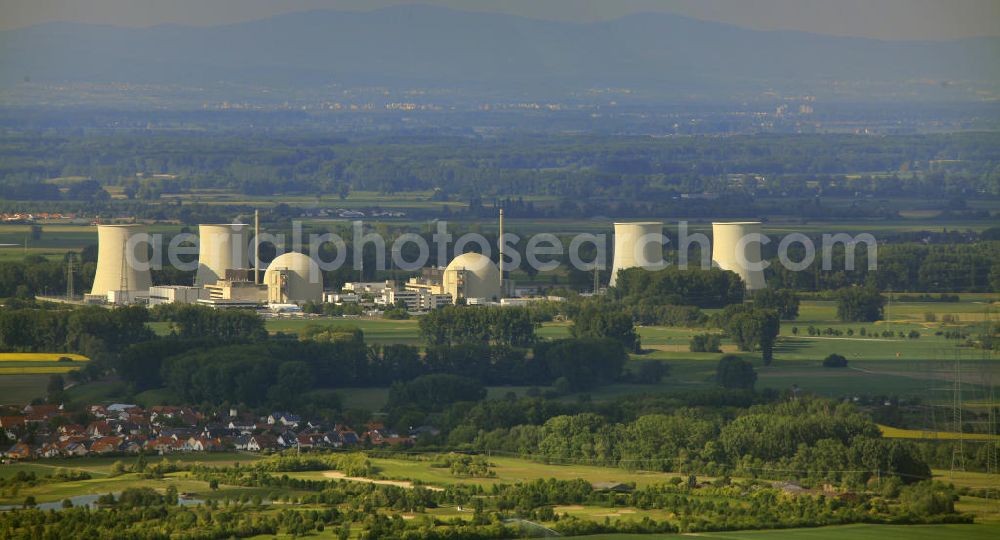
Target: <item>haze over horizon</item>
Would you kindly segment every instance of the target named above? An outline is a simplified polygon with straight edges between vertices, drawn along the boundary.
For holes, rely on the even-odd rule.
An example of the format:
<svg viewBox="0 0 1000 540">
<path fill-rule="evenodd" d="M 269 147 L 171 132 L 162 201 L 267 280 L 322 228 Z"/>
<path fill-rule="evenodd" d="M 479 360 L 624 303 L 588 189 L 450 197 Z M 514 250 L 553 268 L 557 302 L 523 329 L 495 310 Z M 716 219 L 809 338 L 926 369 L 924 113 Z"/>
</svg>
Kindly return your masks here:
<svg viewBox="0 0 1000 540">
<path fill-rule="evenodd" d="M 637 13 L 658 12 L 729 24 L 755 30 L 789 30 L 841 36 L 863 37 L 887 40 L 951 40 L 971 37 L 1000 36 L 1000 0 L 919 1 L 897 0 L 843 0 L 835 2 L 816 0 L 625 0 L 618 2 L 603 2 L 599 0 L 483 0 L 472 2 L 459 0 L 293 0 L 282 2 L 267 0 L 179 0 L 168 2 L 113 0 L 1 0 L 0 5 L 0 30 L 60 21 L 132 27 L 144 27 L 166 24 L 213 26 L 263 19 L 279 14 L 320 9 L 352 11 L 371 11 L 390 6 L 422 4 L 473 12 L 523 16 L 527 18 L 571 22 L 606 21 Z"/>
</svg>

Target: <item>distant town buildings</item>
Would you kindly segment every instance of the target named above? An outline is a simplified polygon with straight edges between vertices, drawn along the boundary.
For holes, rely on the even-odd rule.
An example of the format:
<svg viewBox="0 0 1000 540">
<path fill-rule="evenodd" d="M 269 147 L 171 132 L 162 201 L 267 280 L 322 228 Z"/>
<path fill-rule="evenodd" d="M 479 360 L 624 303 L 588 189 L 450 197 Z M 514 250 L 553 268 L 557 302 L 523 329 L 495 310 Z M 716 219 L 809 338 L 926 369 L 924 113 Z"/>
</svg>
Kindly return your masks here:
<svg viewBox="0 0 1000 540">
<path fill-rule="evenodd" d="M 217 413 L 204 412 L 192 407 L 170 406 L 155 406 L 147 408 L 125 402 L 108 405 L 91 405 L 85 411 L 92 420 L 84 424 L 73 423 L 79 414 L 72 415 L 61 406 L 52 404 L 30 405 L 0 416 L 0 428 L 14 443 L 0 450 L 0 456 L 6 460 L 19 460 L 147 453 L 156 454 L 225 451 L 269 452 L 290 449 L 337 448 L 364 445 L 412 445 L 418 437 L 438 431 L 431 426 L 421 426 L 408 433 L 400 434 L 387 430 L 382 424 L 369 424 L 360 433 L 343 424 L 328 424 L 283 411 L 277 411 L 264 416 L 256 416 L 233 409 Z"/>
</svg>

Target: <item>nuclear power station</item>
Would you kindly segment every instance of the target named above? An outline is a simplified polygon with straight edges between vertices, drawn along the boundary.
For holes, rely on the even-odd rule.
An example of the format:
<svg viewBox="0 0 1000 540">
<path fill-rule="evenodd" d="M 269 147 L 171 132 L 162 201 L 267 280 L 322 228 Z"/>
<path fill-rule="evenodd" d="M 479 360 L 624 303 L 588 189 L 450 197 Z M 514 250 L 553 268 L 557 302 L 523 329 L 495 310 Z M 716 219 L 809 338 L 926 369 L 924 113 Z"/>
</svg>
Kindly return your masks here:
<svg viewBox="0 0 1000 540">
<path fill-rule="evenodd" d="M 245 224 L 236 223 L 232 224 L 205 224 L 199 225 L 199 261 L 194 285 L 202 287 L 215 284 L 226 277 L 226 270 L 235 269 L 248 269 L 249 226 Z"/>
<path fill-rule="evenodd" d="M 761 234 L 761 222 L 713 222 L 712 259 L 713 266 L 737 273 L 745 283 L 748 291 L 763 289 L 766 285 L 762 269 L 753 269 L 753 265 L 762 263 L 761 244 L 758 240 Z M 748 235 L 759 235 L 752 238 Z"/>
<path fill-rule="evenodd" d="M 146 294 L 152 283 L 149 267 L 150 253 L 150 244 L 144 237 L 146 230 L 142 225 L 98 225 L 98 239 L 99 245 L 96 272 L 90 297 L 102 297 L 113 303 L 130 303 L 138 296 Z"/>
<path fill-rule="evenodd" d="M 272 261 L 260 279 L 261 268 L 252 268 L 251 244 L 256 251 L 258 225 L 254 226 L 253 239 L 249 224 L 199 224 L 199 257 L 193 285 L 160 285 L 152 287 L 149 267 L 151 246 L 142 225 L 98 225 L 99 247 L 97 269 L 91 294 L 84 299 L 89 302 L 117 304 L 147 302 L 151 305 L 167 303 L 195 303 L 217 308 L 258 308 L 268 304 L 272 311 L 300 311 L 297 305 L 313 302 L 331 301 L 335 303 L 367 302 L 370 307 L 400 308 L 403 304 L 411 311 L 424 311 L 451 303 L 521 305 L 536 298 L 512 298 L 513 288 L 496 263 L 480 253 L 467 253 L 456 256 L 446 267 L 424 267 L 419 275 L 400 282 L 347 283 L 339 293 L 324 294 L 322 273 L 316 260 L 306 254 L 294 252 L 282 254 Z M 766 287 L 762 270 L 756 266 L 762 261 L 760 238 L 751 236 L 761 233 L 761 222 L 713 222 L 712 266 L 737 273 L 751 292 Z M 614 222 L 614 254 L 609 285 L 615 287 L 620 270 L 632 268 L 656 270 L 664 267 L 663 221 Z"/>
<path fill-rule="evenodd" d="M 116 304 L 147 302 L 151 305 L 170 303 L 195 303 L 218 308 L 256 308 L 266 303 L 285 305 L 285 309 L 291 309 L 291 304 L 322 300 L 323 283 L 318 264 L 308 256 L 301 253 L 287 253 L 276 258 L 266 272 L 264 284 L 257 283 L 257 270 L 250 268 L 250 227 L 245 224 L 199 224 L 199 255 L 194 285 L 153 285 L 149 268 L 151 246 L 148 238 L 138 237 L 146 231 L 142 225 L 98 225 L 98 262 L 92 292 L 84 298 L 86 302 Z"/>
<path fill-rule="evenodd" d="M 609 286 L 615 286 L 619 270 L 638 267 L 649 269 L 656 269 L 663 262 L 663 247 L 659 235 L 662 235 L 663 222 L 635 222 L 633 223 L 614 223 L 614 251 L 612 268 Z"/>
</svg>

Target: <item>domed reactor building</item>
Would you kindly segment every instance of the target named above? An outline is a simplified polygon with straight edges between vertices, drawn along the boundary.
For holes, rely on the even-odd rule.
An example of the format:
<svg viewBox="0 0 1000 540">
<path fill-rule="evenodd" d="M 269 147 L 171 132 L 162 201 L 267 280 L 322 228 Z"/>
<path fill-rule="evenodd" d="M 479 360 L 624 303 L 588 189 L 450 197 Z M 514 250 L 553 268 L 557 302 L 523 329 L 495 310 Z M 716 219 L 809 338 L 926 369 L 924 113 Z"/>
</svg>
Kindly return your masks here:
<svg viewBox="0 0 1000 540">
<path fill-rule="evenodd" d="M 394 291 L 394 295 L 427 309 L 437 307 L 447 303 L 485 304 L 498 301 L 508 294 L 510 282 L 502 279 L 498 266 L 486 256 L 478 253 L 467 253 L 457 256 L 445 267 L 424 267 L 419 276 L 412 277 L 404 284 L 402 290 Z"/>
<path fill-rule="evenodd" d="M 321 302 L 323 294 L 323 275 L 316 261 L 307 255 L 296 252 L 290 252 L 279 256 L 270 263 L 264 275 L 264 283 L 267 287 L 267 302 L 273 304 L 287 304 L 312 302 Z"/>
<path fill-rule="evenodd" d="M 465 253 L 452 260 L 444 270 L 442 282 L 444 292 L 451 295 L 455 303 L 460 299 L 483 301 L 497 301 L 501 296 L 501 278 L 499 268 L 487 257 L 478 253 Z"/>
</svg>

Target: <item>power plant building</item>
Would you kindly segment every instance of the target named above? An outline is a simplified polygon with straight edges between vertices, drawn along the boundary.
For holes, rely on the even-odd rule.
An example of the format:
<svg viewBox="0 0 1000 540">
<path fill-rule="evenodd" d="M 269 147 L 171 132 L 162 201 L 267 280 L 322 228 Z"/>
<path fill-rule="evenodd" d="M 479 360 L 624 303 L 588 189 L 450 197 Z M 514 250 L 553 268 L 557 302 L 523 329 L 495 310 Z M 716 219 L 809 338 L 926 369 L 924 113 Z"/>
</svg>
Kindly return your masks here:
<svg viewBox="0 0 1000 540">
<path fill-rule="evenodd" d="M 149 305 L 171 304 L 175 303 L 180 304 L 195 304 L 199 300 L 207 297 L 207 293 L 205 289 L 197 287 L 174 285 L 165 285 L 163 286 L 154 286 L 149 289 L 148 301 Z"/>
<path fill-rule="evenodd" d="M 194 285 L 203 287 L 207 285 L 212 285 L 225 278 L 227 270 L 249 268 L 248 246 L 250 229 L 247 224 L 205 224 L 199 225 L 199 262 Z"/>
<path fill-rule="evenodd" d="M 758 239 L 747 235 L 761 235 L 761 222 L 713 222 L 712 260 L 713 266 L 737 273 L 745 283 L 748 291 L 752 291 L 767 288 L 762 269 L 754 269 L 750 267 L 762 261 L 761 244 Z"/>
<path fill-rule="evenodd" d="M 457 303 L 459 299 L 481 299 L 487 301 L 499 300 L 501 296 L 501 278 L 499 268 L 487 257 L 478 253 L 465 253 L 452 260 L 444 270 L 442 278 L 442 293 L 451 295 L 452 300 Z"/>
<path fill-rule="evenodd" d="M 136 297 L 145 295 L 151 286 L 151 276 L 149 268 L 151 247 L 148 241 L 140 236 L 146 233 L 144 225 L 98 225 L 98 255 L 97 266 L 90 299 L 104 297 L 115 303 L 133 302 Z"/>
<path fill-rule="evenodd" d="M 663 261 L 663 249 L 660 236 L 663 228 L 663 222 L 637 222 L 633 223 L 614 223 L 614 251 L 612 269 L 609 286 L 614 287 L 620 270 L 638 267 L 649 269 L 656 269 L 660 267 Z"/>
<path fill-rule="evenodd" d="M 305 254 L 294 252 L 290 252 L 279 256 L 272 261 L 264 275 L 264 284 L 267 288 L 267 303 L 278 304 L 303 303 L 311 301 L 321 302 L 323 295 L 323 277 L 319 267 L 315 260 Z"/>
</svg>

